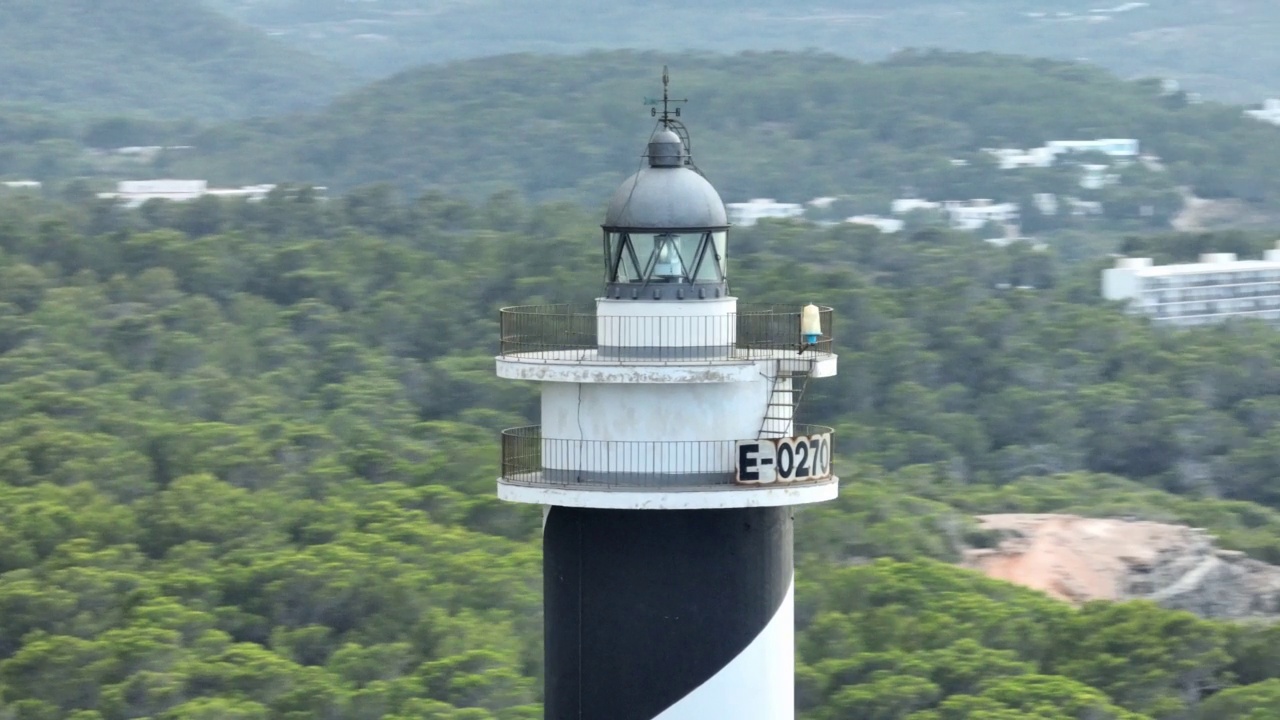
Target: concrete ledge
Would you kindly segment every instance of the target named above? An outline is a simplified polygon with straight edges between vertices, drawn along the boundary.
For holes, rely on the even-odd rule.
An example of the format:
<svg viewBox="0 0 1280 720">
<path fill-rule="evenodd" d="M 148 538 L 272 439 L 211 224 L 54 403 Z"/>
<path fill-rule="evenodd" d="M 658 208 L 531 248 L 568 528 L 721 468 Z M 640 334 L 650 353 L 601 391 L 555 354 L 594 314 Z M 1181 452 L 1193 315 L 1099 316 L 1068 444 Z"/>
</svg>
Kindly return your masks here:
<svg viewBox="0 0 1280 720">
<path fill-rule="evenodd" d="M 680 363 L 666 362 L 588 360 L 572 361 L 531 360 L 509 356 L 497 357 L 497 375 L 501 378 L 545 382 L 628 384 L 708 383 L 735 383 L 759 380 L 759 372 L 755 362 L 740 360 L 705 360 Z"/>
<path fill-rule="evenodd" d="M 835 499 L 838 495 L 838 478 L 832 477 L 830 481 L 819 484 L 755 486 L 720 486 L 716 488 L 643 490 L 600 487 L 592 489 L 571 488 L 562 486 L 524 484 L 498 479 L 498 497 L 506 501 L 555 506 L 616 509 L 655 510 L 680 510 L 786 506 L 816 503 Z"/>
<path fill-rule="evenodd" d="M 501 378 L 541 382 L 658 384 L 751 382 L 778 371 L 787 373 L 808 372 L 812 378 L 832 377 L 837 373 L 837 356 L 833 354 L 798 355 L 790 351 L 751 352 L 750 357 L 728 357 L 678 361 L 603 358 L 593 351 L 560 351 L 496 356 L 497 375 Z"/>
</svg>

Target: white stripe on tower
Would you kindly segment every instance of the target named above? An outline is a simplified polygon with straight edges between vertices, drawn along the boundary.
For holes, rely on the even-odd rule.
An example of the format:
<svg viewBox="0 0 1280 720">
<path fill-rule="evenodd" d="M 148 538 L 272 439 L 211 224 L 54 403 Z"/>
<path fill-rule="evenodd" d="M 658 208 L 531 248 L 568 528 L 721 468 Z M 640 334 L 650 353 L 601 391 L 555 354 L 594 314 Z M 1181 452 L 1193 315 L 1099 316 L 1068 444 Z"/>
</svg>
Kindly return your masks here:
<svg viewBox="0 0 1280 720">
<path fill-rule="evenodd" d="M 655 720 L 707 720 L 711 718 L 731 718 L 735 720 L 790 720 L 794 715 L 794 576 L 785 598 L 770 622 L 747 648 L 714 676 L 658 716 Z"/>
</svg>

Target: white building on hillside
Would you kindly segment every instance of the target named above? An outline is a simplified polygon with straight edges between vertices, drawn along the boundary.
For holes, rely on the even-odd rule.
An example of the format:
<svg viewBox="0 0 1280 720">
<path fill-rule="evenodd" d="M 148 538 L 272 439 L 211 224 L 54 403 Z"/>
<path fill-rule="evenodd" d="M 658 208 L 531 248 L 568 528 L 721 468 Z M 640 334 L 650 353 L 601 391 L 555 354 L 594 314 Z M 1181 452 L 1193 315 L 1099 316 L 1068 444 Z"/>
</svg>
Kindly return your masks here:
<svg viewBox="0 0 1280 720">
<path fill-rule="evenodd" d="M 996 157 L 1001 169 L 1013 169 L 1031 167 L 1043 168 L 1052 166 L 1056 160 L 1056 154 L 1045 147 L 1040 147 L 1028 150 L 1014 149 L 986 149 L 986 152 Z"/>
<path fill-rule="evenodd" d="M 990 223 L 1001 225 L 1017 224 L 1020 217 L 1020 206 L 1015 203 L 995 203 L 988 199 L 976 199 L 967 201 L 943 201 L 942 208 L 947 216 L 951 227 L 960 230 L 977 230 Z"/>
<path fill-rule="evenodd" d="M 1267 123 L 1280 125 L 1280 99 L 1267 99 L 1261 109 L 1244 111 L 1245 115 Z"/>
<path fill-rule="evenodd" d="M 1006 230 L 1016 235 L 1018 230 L 1017 225 L 1020 221 L 1020 206 L 1015 203 L 996 203 L 989 199 L 951 200 L 936 202 L 913 198 L 905 198 L 892 201 L 891 210 L 894 215 L 903 215 L 917 211 L 940 211 L 947 219 L 949 226 L 954 229 L 971 231 L 980 229 L 989 223 L 1005 226 Z M 855 221 L 851 217 L 848 222 Z"/>
<path fill-rule="evenodd" d="M 1097 201 L 1086 201 L 1073 197 L 1063 197 L 1064 202 L 1070 210 L 1070 214 L 1077 217 L 1102 215 L 1104 210 L 1102 203 Z"/>
<path fill-rule="evenodd" d="M 1043 146 L 1026 150 L 985 148 L 985 152 L 995 157 L 998 161 L 1001 169 L 1013 169 L 1031 167 L 1045 168 L 1054 165 L 1060 155 L 1087 152 L 1099 152 L 1117 159 L 1139 158 L 1140 154 L 1140 142 L 1136 139 L 1096 139 L 1094 140 L 1051 140 Z"/>
<path fill-rule="evenodd" d="M 194 146 L 184 145 L 177 146 L 128 146 L 116 148 L 108 152 L 114 155 L 132 159 L 142 162 L 151 162 L 157 159 L 161 153 L 168 152 L 192 150 Z"/>
<path fill-rule="evenodd" d="M 1115 158 L 1137 158 L 1140 154 L 1140 142 L 1136 139 L 1116 139 L 1079 140 L 1057 140 L 1046 143 L 1045 147 L 1056 155 L 1068 153 L 1099 152 Z"/>
<path fill-rule="evenodd" d="M 1264 260 L 1239 260 L 1233 253 L 1213 253 L 1201 255 L 1199 263 L 1153 266 L 1150 258 L 1119 258 L 1115 267 L 1102 271 L 1102 290 L 1104 298 L 1111 300 L 1129 300 L 1129 312 L 1149 315 L 1159 325 L 1188 326 L 1218 323 L 1232 317 L 1248 317 L 1280 322 L 1280 248 L 1266 251 Z"/>
<path fill-rule="evenodd" d="M 1048 249 L 1047 244 L 1036 240 L 1030 237 L 1016 236 L 999 237 L 985 238 L 983 242 L 999 247 L 1004 248 L 1017 243 L 1026 243 L 1033 251 L 1043 251 Z"/>
<path fill-rule="evenodd" d="M 1059 203 L 1057 196 L 1053 193 L 1033 193 L 1033 202 L 1037 210 L 1041 215 L 1050 216 L 1054 216 L 1058 213 Z"/>
<path fill-rule="evenodd" d="M 752 226 L 762 219 L 784 219 L 801 217 L 804 213 L 804 207 L 796 203 L 780 203 L 771 198 L 756 198 L 746 202 L 725 204 L 730 224 L 741 226 Z"/>
<path fill-rule="evenodd" d="M 918 210 L 936 210 L 941 207 L 941 203 L 915 198 L 894 199 L 891 204 L 891 212 L 896 215 L 901 215 Z"/>
<path fill-rule="evenodd" d="M 140 204 L 150 199 L 160 199 L 178 201 L 185 201 L 200 197 L 208 191 L 208 183 L 204 180 L 155 179 L 157 180 L 119 181 L 115 193 L 102 193 L 100 197 L 115 197 L 124 201 L 128 204 Z"/>
<path fill-rule="evenodd" d="M 1118 184 L 1120 180 L 1120 175 L 1110 171 L 1110 166 L 1103 164 L 1081 164 L 1081 176 L 1079 182 L 1081 188 L 1094 190 L 1101 189 L 1105 187 Z"/>
<path fill-rule="evenodd" d="M 205 194 L 218 197 L 235 198 L 246 198 L 252 201 L 257 201 L 266 197 L 277 186 L 273 184 L 262 184 L 258 185 L 244 186 L 237 188 L 209 188 Z M 323 193 L 324 187 L 316 187 L 312 189 Z"/>
<path fill-rule="evenodd" d="M 259 185 L 236 188 L 209 188 L 206 180 L 190 180 L 156 179 L 158 180 L 119 181 L 115 193 L 100 193 L 98 197 L 121 200 L 127 207 L 137 207 L 149 200 L 155 199 L 181 202 L 195 199 L 207 195 L 222 197 L 243 197 L 252 200 L 260 200 L 274 189 L 275 185 Z"/>
<path fill-rule="evenodd" d="M 845 222 L 852 224 L 869 225 L 877 228 L 881 233 L 890 234 L 900 232 L 904 226 L 904 221 L 894 218 L 887 218 L 876 215 L 859 215 L 846 218 Z"/>
</svg>

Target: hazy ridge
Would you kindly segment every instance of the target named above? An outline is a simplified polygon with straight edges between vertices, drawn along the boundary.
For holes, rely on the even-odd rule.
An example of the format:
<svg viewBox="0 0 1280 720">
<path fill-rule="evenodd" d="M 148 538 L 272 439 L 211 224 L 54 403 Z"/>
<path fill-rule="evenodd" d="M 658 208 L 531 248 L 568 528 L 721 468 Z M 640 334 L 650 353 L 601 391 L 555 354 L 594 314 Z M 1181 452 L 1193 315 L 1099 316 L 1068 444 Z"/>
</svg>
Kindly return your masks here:
<svg viewBox="0 0 1280 720">
<path fill-rule="evenodd" d="M 1163 93 L 1158 83 L 1125 83 L 1095 68 L 1045 60 L 981 54 L 932 53 L 904 54 L 874 66 L 821 53 L 745 53 L 731 56 L 679 55 L 619 51 L 571 57 L 513 55 L 414 69 L 358 90 L 316 113 L 218 127 L 193 139 L 200 151 L 176 164 L 177 169 L 225 182 L 309 182 L 339 189 L 383 181 L 414 192 L 430 189 L 477 199 L 507 188 L 538 199 L 561 198 L 599 204 L 637 164 L 645 135 L 653 122 L 642 102 L 659 91 L 660 67 L 669 62 L 676 94 L 692 99 L 683 112 L 693 135 L 693 152 L 727 200 L 770 195 L 797 201 L 820 195 L 851 194 L 882 205 L 897 194 L 915 192 L 927 197 L 1014 197 L 1050 189 L 1068 175 L 1000 172 L 983 147 L 1033 147 L 1052 139 L 1132 137 L 1163 158 L 1168 174 L 1147 174 L 1142 181 L 1167 191 L 1173 183 L 1192 186 L 1203 197 L 1235 197 L 1267 204 L 1280 197 L 1274 173 L 1280 130 L 1244 118 L 1238 109 L 1214 104 L 1188 105 L 1184 96 Z"/>
<path fill-rule="evenodd" d="M 34 102 L 61 109 L 192 118 L 220 118 L 258 114 L 273 114 L 318 105 L 351 83 L 349 71 L 268 38 L 261 31 L 223 17 L 194 0 L 17 0 L 0 4 L 0 65 L 6 77 L 0 85 L 0 101 Z"/>
<path fill-rule="evenodd" d="M 884 2 L 877 0 L 783 3 L 774 1 L 677 3 L 628 0 L 603 6 L 578 0 L 551 0 L 514 4 L 490 0 L 376 0 L 356 4 L 339 0 L 205 0 L 209 5 L 277 34 L 284 41 L 339 61 L 365 74 L 378 75 L 419 64 L 512 52 L 573 53 L 594 49 L 652 49 L 666 52 L 817 49 L 863 59 L 878 59 L 903 48 L 940 48 L 1039 55 L 1097 63 L 1125 77 L 1154 76 L 1176 78 L 1193 91 L 1239 102 L 1254 102 L 1280 91 L 1280 52 L 1273 40 L 1280 31 L 1280 5 L 1256 0 L 1152 0 L 1148 2 L 1091 2 L 1087 0 L 984 0 Z"/>
</svg>

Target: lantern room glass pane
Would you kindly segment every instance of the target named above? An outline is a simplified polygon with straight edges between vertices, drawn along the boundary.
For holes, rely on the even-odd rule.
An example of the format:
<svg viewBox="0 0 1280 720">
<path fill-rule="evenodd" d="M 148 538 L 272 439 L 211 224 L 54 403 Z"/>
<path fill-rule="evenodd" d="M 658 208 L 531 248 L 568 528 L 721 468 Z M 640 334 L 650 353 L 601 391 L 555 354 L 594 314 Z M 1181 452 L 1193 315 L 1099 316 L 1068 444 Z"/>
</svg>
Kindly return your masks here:
<svg viewBox="0 0 1280 720">
<path fill-rule="evenodd" d="M 716 283 L 724 280 L 724 261 L 725 232 L 704 232 L 683 233 L 661 232 L 640 233 L 626 232 L 606 232 L 604 238 L 606 273 L 610 283 Z"/>
<path fill-rule="evenodd" d="M 603 236 L 604 258 L 605 274 L 606 282 L 613 282 L 616 275 L 615 268 L 615 264 L 617 260 L 617 251 L 619 247 L 619 239 L 618 234 L 605 231 Z"/>
<path fill-rule="evenodd" d="M 723 278 L 718 270 L 722 261 L 718 259 L 714 237 L 718 233 L 707 233 L 702 236 L 708 239 L 703 246 L 703 253 L 697 265 L 697 276 L 693 279 L 697 282 L 718 282 Z"/>
<path fill-rule="evenodd" d="M 686 279 L 692 280 L 691 276 L 697 263 L 697 255 L 704 233 L 690 233 L 678 236 L 678 247 L 686 269 Z"/>
<path fill-rule="evenodd" d="M 643 279 L 642 275 L 643 269 L 636 266 L 633 260 L 632 241 L 623 235 L 618 242 L 620 247 L 620 256 L 615 277 L 615 282 L 639 282 Z"/>
<path fill-rule="evenodd" d="M 649 282 L 685 282 L 688 278 L 687 262 L 693 258 L 684 255 L 685 236 L 671 233 L 661 233 L 657 234 L 632 234 L 631 238 L 639 253 L 643 247 L 649 250 L 647 265 L 650 271 Z"/>
</svg>

